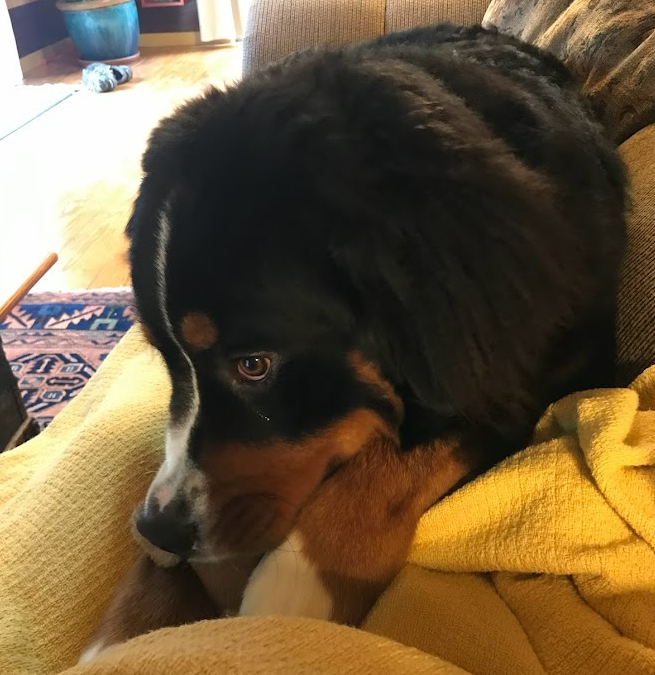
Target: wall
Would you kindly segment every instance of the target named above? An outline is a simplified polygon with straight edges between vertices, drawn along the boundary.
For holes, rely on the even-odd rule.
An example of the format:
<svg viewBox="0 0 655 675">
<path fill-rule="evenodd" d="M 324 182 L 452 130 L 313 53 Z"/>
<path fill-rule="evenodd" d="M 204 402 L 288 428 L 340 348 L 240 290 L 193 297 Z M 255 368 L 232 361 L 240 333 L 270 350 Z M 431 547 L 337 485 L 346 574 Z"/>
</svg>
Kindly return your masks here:
<svg viewBox="0 0 655 675">
<path fill-rule="evenodd" d="M 55 5 L 55 0 L 7 0 L 10 18 L 15 36 L 18 53 L 21 58 L 54 45 L 65 39 L 67 35 L 61 14 Z"/>
<path fill-rule="evenodd" d="M 24 72 L 38 65 L 42 59 L 51 57 L 62 51 L 69 51 L 71 47 L 68 40 L 61 13 L 55 6 L 56 0 L 6 0 L 19 54 Z M 141 7 L 141 0 L 136 0 L 139 15 L 142 46 L 191 45 L 199 43 L 199 25 L 196 0 L 185 0 L 184 5 L 153 7 Z"/>
<path fill-rule="evenodd" d="M 11 86 L 18 84 L 22 81 L 22 73 L 12 26 L 9 16 L 9 12 L 4 0 L 0 0 L 0 88 Z"/>
</svg>

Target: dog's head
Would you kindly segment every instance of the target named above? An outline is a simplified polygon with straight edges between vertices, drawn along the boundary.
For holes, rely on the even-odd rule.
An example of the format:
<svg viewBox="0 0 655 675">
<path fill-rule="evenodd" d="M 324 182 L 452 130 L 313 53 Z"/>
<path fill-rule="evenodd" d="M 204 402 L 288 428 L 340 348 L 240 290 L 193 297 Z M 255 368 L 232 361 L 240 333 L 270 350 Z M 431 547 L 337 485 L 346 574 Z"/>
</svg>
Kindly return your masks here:
<svg viewBox="0 0 655 675">
<path fill-rule="evenodd" d="M 422 72 L 397 63 L 351 63 L 347 56 L 318 54 L 275 67 L 226 92 L 212 90 L 161 123 L 152 136 L 144 160 L 144 178 L 130 224 L 132 278 L 142 323 L 169 370 L 172 388 L 165 457 L 136 523 L 144 535 L 162 548 L 199 560 L 230 553 L 266 551 L 286 538 L 299 511 L 324 480 L 367 445 L 383 438 L 407 450 L 466 420 L 497 416 L 501 405 L 520 406 L 509 393 L 522 376 L 521 333 L 534 327 L 535 278 L 553 271 L 537 268 L 517 274 L 516 246 L 524 219 L 548 219 L 543 185 L 496 140 L 477 116 Z M 491 217 L 515 239 L 505 247 L 485 224 Z M 512 317 L 493 304 L 494 293 L 499 304 L 512 305 Z"/>
</svg>

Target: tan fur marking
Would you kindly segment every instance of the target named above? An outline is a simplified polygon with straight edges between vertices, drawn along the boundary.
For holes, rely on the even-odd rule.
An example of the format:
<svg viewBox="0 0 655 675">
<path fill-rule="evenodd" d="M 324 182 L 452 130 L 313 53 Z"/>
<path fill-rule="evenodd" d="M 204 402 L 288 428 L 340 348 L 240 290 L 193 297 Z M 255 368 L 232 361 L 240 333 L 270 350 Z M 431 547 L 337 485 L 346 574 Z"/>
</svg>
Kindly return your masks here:
<svg viewBox="0 0 655 675">
<path fill-rule="evenodd" d="M 375 439 L 387 438 L 395 439 L 394 432 L 387 427 L 375 413 L 367 409 L 358 409 L 314 436 L 305 438 L 297 443 L 273 442 L 263 445 L 236 444 L 216 447 L 209 440 L 201 445 L 200 463 L 209 485 L 210 513 L 217 515 L 212 534 L 216 549 L 231 551 L 264 551 L 276 547 L 288 534 L 300 510 L 323 480 L 327 471 L 349 460 Z"/>
<path fill-rule="evenodd" d="M 427 509 L 476 468 L 475 454 L 464 453 L 456 441 L 443 441 L 403 453 L 392 443 L 378 439 L 373 441 L 361 452 L 356 455 L 320 488 L 301 512 L 294 529 L 300 533 L 304 542 L 304 555 L 316 568 L 333 598 L 333 621 L 356 624 L 362 620 L 374 602 L 405 562 L 418 521 Z"/>
<path fill-rule="evenodd" d="M 141 555 L 121 582 L 115 593 L 108 610 L 90 643 L 91 650 L 97 646 L 97 654 L 112 645 L 163 627 L 176 626 L 221 616 L 223 608 L 214 604 L 194 571 L 186 564 L 165 568 L 157 566 L 147 555 Z"/>
<path fill-rule="evenodd" d="M 215 345 L 218 339 L 218 329 L 210 317 L 203 313 L 199 312 L 192 312 L 184 316 L 181 323 L 181 331 L 182 337 L 186 344 L 192 349 L 198 351 L 203 351 L 208 349 Z"/>
</svg>

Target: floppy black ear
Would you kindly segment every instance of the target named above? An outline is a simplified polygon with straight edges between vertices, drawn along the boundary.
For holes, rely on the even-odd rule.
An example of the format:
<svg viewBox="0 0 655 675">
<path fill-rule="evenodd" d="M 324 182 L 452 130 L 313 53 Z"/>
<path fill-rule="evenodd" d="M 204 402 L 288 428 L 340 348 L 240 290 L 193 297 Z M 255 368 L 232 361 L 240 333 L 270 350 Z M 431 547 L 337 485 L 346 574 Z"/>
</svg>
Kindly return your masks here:
<svg viewBox="0 0 655 675">
<path fill-rule="evenodd" d="M 163 186 L 157 183 L 157 179 L 146 175 L 143 180 L 126 229 L 126 233 L 129 239 L 129 255 L 131 279 L 135 297 L 135 304 L 139 318 L 147 327 L 153 343 L 161 343 L 160 331 L 162 331 L 160 306 L 161 302 L 158 296 L 157 267 L 158 238 L 160 227 L 160 213 L 165 200 Z"/>
<path fill-rule="evenodd" d="M 162 232 L 162 220 L 177 198 L 192 186 L 197 176 L 207 172 L 202 160 L 207 156 L 206 146 L 212 143 L 214 134 L 220 132 L 220 126 L 214 123 L 226 94 L 211 87 L 204 94 L 187 102 L 168 117 L 161 120 L 151 134 L 142 159 L 143 177 L 131 216 L 126 227 L 126 233 L 130 241 L 130 266 L 139 314 L 155 330 L 157 307 L 156 257 L 160 244 L 159 240 Z"/>
<path fill-rule="evenodd" d="M 340 254 L 361 292 L 376 355 L 404 396 L 406 407 L 413 406 L 444 420 L 454 418 L 494 422 L 503 410 L 519 418 L 534 402 L 521 399 L 531 378 L 536 378 L 535 364 L 543 361 L 546 346 L 572 309 L 563 285 L 570 281 L 564 261 L 569 253 L 555 249 L 569 237 L 553 241 L 558 218 L 552 211 L 540 180 L 521 167 L 507 170 L 501 180 L 491 174 L 479 176 L 480 181 L 459 187 L 453 184 L 439 188 L 422 204 L 408 198 L 406 214 L 380 213 L 380 220 L 366 243 L 351 242 Z M 501 171 L 498 161 L 494 163 L 493 170 Z"/>
<path fill-rule="evenodd" d="M 127 236 L 132 240 L 143 223 L 149 223 L 152 208 L 183 180 L 193 181 L 193 176 L 203 171 L 200 158 L 206 155 L 206 146 L 211 145 L 214 134 L 220 132 L 220 127 L 215 124 L 217 114 L 226 95 L 212 86 L 201 95 L 185 103 L 169 116 L 161 120 L 151 133 L 142 160 L 143 180 L 134 207 L 133 212 L 126 229 Z"/>
<path fill-rule="evenodd" d="M 386 87 L 368 88 L 358 104 L 378 106 L 370 118 L 379 122 L 358 136 L 360 160 L 345 148 L 342 156 L 350 159 L 334 167 L 333 178 L 320 187 L 335 216 L 332 256 L 357 290 L 370 350 L 405 398 L 406 406 L 442 422 L 455 419 L 503 425 L 503 420 L 522 416 L 536 402 L 522 399 L 555 333 L 571 316 L 574 260 L 581 255 L 577 238 L 555 209 L 554 189 L 543 176 L 525 166 L 462 101 L 448 94 L 427 75 L 371 73 L 382 78 Z M 379 90 L 388 92 L 386 101 L 374 100 Z M 579 280 L 581 298 L 586 281 Z M 388 117 L 380 124 L 380 110 Z"/>
<path fill-rule="evenodd" d="M 186 102 L 176 109 L 174 113 L 160 121 L 151 134 L 142 161 L 142 166 L 145 176 L 154 174 L 184 176 L 190 171 L 194 172 L 198 170 L 199 158 L 206 154 L 207 147 L 213 144 L 215 136 L 222 133 L 219 116 L 227 93 L 210 86 L 203 94 Z"/>
<path fill-rule="evenodd" d="M 144 178 L 141 183 L 138 194 L 132 206 L 132 212 L 126 226 L 125 232 L 130 242 L 130 251 L 141 231 L 148 226 L 148 224 L 152 225 L 153 218 L 152 207 L 155 201 L 154 196 L 150 194 L 152 190 L 151 185 L 154 181 Z M 150 202 L 150 209 L 147 203 Z"/>
</svg>

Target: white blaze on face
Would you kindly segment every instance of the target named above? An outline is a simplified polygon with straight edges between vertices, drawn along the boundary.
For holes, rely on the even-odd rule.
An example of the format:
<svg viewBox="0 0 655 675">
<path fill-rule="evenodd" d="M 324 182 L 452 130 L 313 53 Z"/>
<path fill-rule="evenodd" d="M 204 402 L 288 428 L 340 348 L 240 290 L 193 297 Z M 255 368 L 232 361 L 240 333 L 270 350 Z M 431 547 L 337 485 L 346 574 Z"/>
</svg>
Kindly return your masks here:
<svg viewBox="0 0 655 675">
<path fill-rule="evenodd" d="M 200 405 L 197 377 L 192 361 L 175 334 L 169 315 L 167 305 L 167 280 L 166 275 L 168 250 L 170 235 L 170 204 L 166 201 L 159 214 L 159 229 L 157 237 L 157 249 L 155 257 L 155 271 L 159 309 L 168 337 L 177 350 L 186 370 L 186 381 L 183 386 L 188 398 L 179 406 L 175 419 L 170 419 L 166 435 L 165 450 L 165 459 L 153 481 L 147 495 L 146 504 L 155 503 L 161 511 L 180 492 L 186 494 L 192 489 L 197 494 L 202 487 L 201 473 L 193 467 L 188 457 L 189 440 L 198 416 Z M 189 504 L 193 512 L 195 509 L 193 504 Z"/>
<path fill-rule="evenodd" d="M 166 435 L 165 450 L 165 458 L 152 483 L 148 493 L 148 500 L 154 500 L 159 510 L 163 510 L 168 503 L 177 495 L 183 492 L 192 474 L 197 473 L 188 458 L 188 440 L 195 420 L 195 416 L 191 419 L 180 429 L 179 423 L 169 422 Z"/>
</svg>

